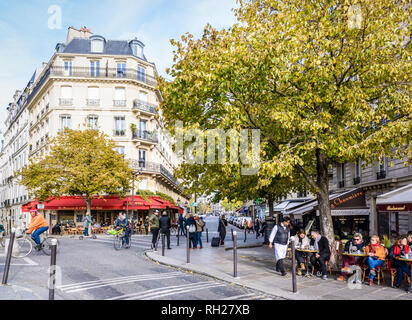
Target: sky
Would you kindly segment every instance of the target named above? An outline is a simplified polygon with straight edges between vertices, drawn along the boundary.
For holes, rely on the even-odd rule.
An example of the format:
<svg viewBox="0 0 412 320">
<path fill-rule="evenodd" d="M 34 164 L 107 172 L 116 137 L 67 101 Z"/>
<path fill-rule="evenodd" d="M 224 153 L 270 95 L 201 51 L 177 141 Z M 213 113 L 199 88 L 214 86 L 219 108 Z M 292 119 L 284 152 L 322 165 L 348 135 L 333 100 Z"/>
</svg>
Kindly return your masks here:
<svg viewBox="0 0 412 320">
<path fill-rule="evenodd" d="M 159 74 L 166 76 L 165 69 L 172 66 L 173 58 L 173 49 L 169 39 L 178 39 L 187 32 L 191 33 L 197 38 L 201 36 L 204 28 L 207 23 L 218 29 L 230 27 L 236 22 L 232 8 L 237 6 L 236 0 L 78 0 L 15 0 L 15 1 L 0 1 L 0 129 L 4 132 L 4 122 L 7 116 L 6 109 L 15 91 L 24 89 L 36 68 L 43 62 L 48 62 L 55 51 L 56 43 L 65 42 L 68 27 L 73 26 L 78 29 L 84 25 L 95 34 L 101 35 L 108 39 L 130 40 L 136 37 L 145 44 L 144 52 L 148 60 L 155 63 Z M 57 22 L 54 18 L 54 5 L 61 9 L 61 28 L 50 28 L 50 21 Z"/>
</svg>

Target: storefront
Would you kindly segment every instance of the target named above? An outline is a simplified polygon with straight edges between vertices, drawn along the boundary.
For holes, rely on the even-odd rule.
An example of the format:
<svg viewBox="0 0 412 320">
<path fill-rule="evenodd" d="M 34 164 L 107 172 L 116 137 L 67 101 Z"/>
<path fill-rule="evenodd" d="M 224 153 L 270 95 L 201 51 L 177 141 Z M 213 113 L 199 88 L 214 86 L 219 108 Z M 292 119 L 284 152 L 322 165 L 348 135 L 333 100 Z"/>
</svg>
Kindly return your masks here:
<svg viewBox="0 0 412 320">
<path fill-rule="evenodd" d="M 182 208 L 176 206 L 171 202 L 155 197 L 149 197 L 145 200 L 139 196 L 134 196 L 133 202 L 131 197 L 121 198 L 120 199 L 116 196 L 105 196 L 105 197 L 92 199 L 91 206 L 91 213 L 92 221 L 97 223 L 102 227 L 112 225 L 120 212 L 126 213 L 132 220 L 141 222 L 156 209 L 162 211 L 166 211 L 173 220 L 179 212 L 183 212 Z M 59 199 L 50 199 L 43 203 L 44 208 L 38 210 L 43 213 L 50 225 L 54 225 L 58 222 L 63 225 L 69 227 L 82 227 L 86 209 L 86 205 L 83 199 L 79 197 L 73 196 L 71 197 L 62 197 Z M 28 213 L 32 208 L 36 208 L 40 202 L 36 200 L 22 206 L 22 211 Z"/>
<path fill-rule="evenodd" d="M 353 234 L 355 232 L 361 232 L 365 235 L 368 235 L 369 225 L 369 214 L 370 210 L 366 207 L 365 192 L 360 188 L 341 193 L 330 195 L 329 199 L 331 208 L 331 212 L 335 235 L 339 236 L 339 238 L 346 237 Z M 314 220 L 313 228 L 320 229 L 319 217 L 318 200 L 312 200 L 286 211 L 288 215 L 292 214 L 303 222 L 304 227 L 310 220 Z"/>
<path fill-rule="evenodd" d="M 378 214 L 378 228 L 380 236 L 386 235 L 390 235 L 391 231 L 393 230 L 397 232 L 402 236 L 412 229 L 412 184 L 408 185 L 377 197 L 376 202 Z"/>
</svg>

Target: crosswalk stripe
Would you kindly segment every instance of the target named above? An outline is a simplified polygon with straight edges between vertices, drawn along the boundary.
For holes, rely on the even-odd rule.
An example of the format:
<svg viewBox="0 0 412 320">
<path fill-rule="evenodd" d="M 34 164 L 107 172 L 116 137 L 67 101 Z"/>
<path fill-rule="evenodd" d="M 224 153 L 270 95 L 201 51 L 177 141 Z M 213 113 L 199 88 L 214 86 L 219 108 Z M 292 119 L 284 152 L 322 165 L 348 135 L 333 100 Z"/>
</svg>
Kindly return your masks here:
<svg viewBox="0 0 412 320">
<path fill-rule="evenodd" d="M 68 289 L 63 289 L 62 291 L 69 293 L 93 289 L 109 286 L 124 284 L 129 283 L 145 281 L 154 280 L 160 280 L 173 278 L 180 277 L 187 277 L 191 275 L 179 274 L 177 275 L 162 275 L 147 277 L 142 277 L 126 279 L 115 281 L 98 283 L 98 284 L 79 287 L 78 288 L 76 287 Z"/>
<path fill-rule="evenodd" d="M 196 290 L 194 289 L 200 288 L 204 286 L 211 286 L 209 285 L 216 286 L 214 285 L 220 286 L 224 286 L 224 284 L 220 284 L 215 282 L 205 281 L 203 282 L 199 282 L 190 284 L 186 284 L 152 289 L 141 292 L 135 293 L 114 297 L 107 299 L 108 300 L 132 299 L 138 299 L 149 298 L 154 296 L 158 297 L 163 294 L 174 293 L 172 294 L 180 293 L 180 291 L 186 291 L 191 289 Z"/>
<path fill-rule="evenodd" d="M 142 299 L 140 300 L 147 300 L 156 299 L 167 296 L 179 294 L 188 293 L 188 292 L 201 290 L 219 287 L 225 286 L 225 284 L 213 284 L 209 285 L 206 285 L 188 289 L 182 290 L 178 290 L 174 292 L 169 292 L 164 294 L 158 295 L 151 295 L 151 297 L 140 298 Z"/>
<path fill-rule="evenodd" d="M 68 284 L 59 286 L 56 288 L 66 290 L 75 288 L 79 288 L 84 286 L 93 285 L 111 282 L 115 282 L 129 279 L 140 278 L 148 278 L 161 275 L 165 276 L 178 275 L 183 274 L 180 272 L 171 272 L 167 273 L 151 274 L 138 275 L 119 277 L 106 279 L 102 279 L 83 282 Z"/>
</svg>

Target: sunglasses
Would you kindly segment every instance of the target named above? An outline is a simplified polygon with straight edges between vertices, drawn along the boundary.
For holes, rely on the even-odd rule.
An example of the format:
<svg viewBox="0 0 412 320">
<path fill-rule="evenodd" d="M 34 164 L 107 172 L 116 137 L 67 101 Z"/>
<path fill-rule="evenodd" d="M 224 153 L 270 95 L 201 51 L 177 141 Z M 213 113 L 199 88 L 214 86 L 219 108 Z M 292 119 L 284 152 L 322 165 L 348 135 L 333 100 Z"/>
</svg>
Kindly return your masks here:
<svg viewBox="0 0 412 320">
<path fill-rule="evenodd" d="M 358 238 L 352 240 L 356 241 L 360 241 L 360 239 Z"/>
</svg>

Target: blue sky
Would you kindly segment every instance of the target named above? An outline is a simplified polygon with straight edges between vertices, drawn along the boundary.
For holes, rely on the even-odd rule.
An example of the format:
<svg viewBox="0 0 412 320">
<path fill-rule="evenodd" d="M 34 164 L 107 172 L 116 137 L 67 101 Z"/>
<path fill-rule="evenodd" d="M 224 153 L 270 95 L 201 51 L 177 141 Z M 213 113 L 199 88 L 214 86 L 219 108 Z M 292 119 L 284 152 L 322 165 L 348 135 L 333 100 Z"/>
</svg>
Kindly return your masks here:
<svg viewBox="0 0 412 320">
<path fill-rule="evenodd" d="M 165 68 L 170 67 L 172 63 L 172 52 L 173 48 L 170 44 L 169 39 L 179 39 L 184 33 L 189 32 L 199 38 L 205 25 L 209 23 L 216 28 L 226 28 L 234 23 L 235 19 L 232 8 L 237 6 L 236 0 L 101 0 L 56 0 L 52 1 L 45 0 L 0 1 L 0 106 L 2 110 L 0 114 L 1 128 L 4 133 L 4 121 L 7 115 L 6 108 L 16 89 L 23 89 L 29 80 L 36 67 L 49 60 L 53 54 L 56 43 L 65 41 L 68 27 L 73 26 L 77 28 L 87 26 L 94 34 L 98 34 L 110 39 L 131 39 L 136 37 L 145 44 L 145 54 L 149 61 L 155 62 L 159 73 L 165 75 Z M 51 5 L 59 5 L 62 11 L 62 29 L 48 29 L 48 21 L 50 17 L 48 10 Z"/>
</svg>

